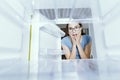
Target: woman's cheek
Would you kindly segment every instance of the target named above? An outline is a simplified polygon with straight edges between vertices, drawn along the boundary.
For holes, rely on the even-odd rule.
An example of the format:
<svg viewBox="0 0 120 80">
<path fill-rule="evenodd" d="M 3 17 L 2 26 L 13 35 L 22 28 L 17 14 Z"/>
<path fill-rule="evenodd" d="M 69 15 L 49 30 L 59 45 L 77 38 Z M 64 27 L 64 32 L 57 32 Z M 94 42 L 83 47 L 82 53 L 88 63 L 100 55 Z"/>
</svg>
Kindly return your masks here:
<svg viewBox="0 0 120 80">
<path fill-rule="evenodd" d="M 73 33 L 69 33 L 70 37 L 72 34 Z"/>
<path fill-rule="evenodd" d="M 77 33 L 80 35 L 81 35 L 81 30 Z"/>
<path fill-rule="evenodd" d="M 74 38 L 73 34 L 70 34 L 70 37 L 73 38 Z"/>
</svg>

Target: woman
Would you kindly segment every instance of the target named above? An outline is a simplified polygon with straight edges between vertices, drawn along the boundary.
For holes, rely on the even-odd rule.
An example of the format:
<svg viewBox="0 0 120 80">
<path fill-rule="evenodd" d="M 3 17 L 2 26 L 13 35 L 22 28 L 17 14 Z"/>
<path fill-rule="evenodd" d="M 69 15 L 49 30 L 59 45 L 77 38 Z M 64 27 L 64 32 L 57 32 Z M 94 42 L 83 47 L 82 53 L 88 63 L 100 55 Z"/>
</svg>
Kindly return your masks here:
<svg viewBox="0 0 120 80">
<path fill-rule="evenodd" d="M 90 36 L 86 35 L 82 35 L 82 24 L 80 23 L 70 23 L 68 24 L 67 24 L 66 28 L 68 35 L 69 36 L 67 36 L 62 39 L 62 49 L 65 51 L 65 55 L 66 59 L 89 59 L 90 57 L 92 42 Z"/>
</svg>

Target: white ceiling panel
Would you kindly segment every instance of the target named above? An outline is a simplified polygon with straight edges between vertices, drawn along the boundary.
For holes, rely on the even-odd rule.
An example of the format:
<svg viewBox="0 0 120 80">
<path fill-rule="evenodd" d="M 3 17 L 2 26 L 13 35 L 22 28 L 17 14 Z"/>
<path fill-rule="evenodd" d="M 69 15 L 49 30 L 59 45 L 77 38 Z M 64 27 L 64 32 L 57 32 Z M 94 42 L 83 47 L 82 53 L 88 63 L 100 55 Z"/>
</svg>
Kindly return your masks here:
<svg viewBox="0 0 120 80">
<path fill-rule="evenodd" d="M 58 8 L 73 8 L 74 7 L 79 8 L 82 7 L 80 8 L 84 7 L 85 8 L 90 7 L 90 0 L 33 0 L 34 2 L 34 9 L 45 9 Z"/>
</svg>

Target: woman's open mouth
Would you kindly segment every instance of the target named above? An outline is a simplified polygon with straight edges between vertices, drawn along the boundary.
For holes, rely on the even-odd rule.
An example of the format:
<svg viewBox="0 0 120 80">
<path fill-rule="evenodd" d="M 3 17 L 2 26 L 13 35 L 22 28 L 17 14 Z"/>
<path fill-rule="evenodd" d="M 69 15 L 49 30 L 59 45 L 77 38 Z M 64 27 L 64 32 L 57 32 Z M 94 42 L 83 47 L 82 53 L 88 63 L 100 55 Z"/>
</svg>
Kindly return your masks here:
<svg viewBox="0 0 120 80">
<path fill-rule="evenodd" d="M 72 36 L 77 36 L 77 34 L 72 34 Z"/>
</svg>

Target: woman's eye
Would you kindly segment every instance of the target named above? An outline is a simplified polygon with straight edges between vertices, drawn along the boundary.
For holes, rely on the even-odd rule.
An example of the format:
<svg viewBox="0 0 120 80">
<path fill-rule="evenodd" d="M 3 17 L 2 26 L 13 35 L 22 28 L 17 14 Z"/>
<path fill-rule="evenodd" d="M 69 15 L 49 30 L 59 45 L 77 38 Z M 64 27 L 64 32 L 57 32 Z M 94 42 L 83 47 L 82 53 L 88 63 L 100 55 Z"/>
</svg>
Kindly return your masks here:
<svg viewBox="0 0 120 80">
<path fill-rule="evenodd" d="M 81 27 L 78 26 L 75 28 L 79 29 Z"/>
<path fill-rule="evenodd" d="M 78 27 L 75 27 L 75 29 L 78 29 Z"/>
</svg>

